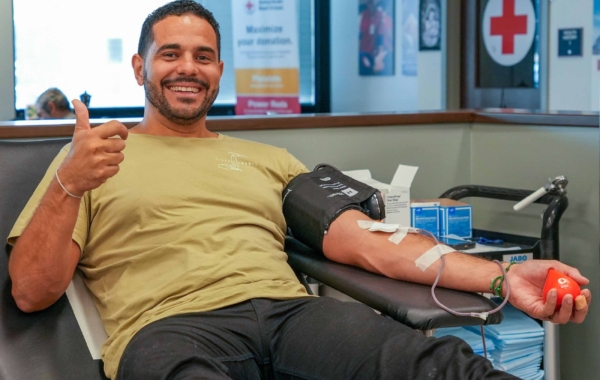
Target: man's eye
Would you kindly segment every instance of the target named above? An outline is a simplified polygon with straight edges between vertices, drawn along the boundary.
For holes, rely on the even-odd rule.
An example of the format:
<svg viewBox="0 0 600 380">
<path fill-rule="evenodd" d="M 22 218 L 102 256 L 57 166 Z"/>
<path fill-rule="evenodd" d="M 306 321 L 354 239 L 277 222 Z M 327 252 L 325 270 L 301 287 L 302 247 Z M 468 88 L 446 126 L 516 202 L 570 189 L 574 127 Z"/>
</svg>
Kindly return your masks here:
<svg viewBox="0 0 600 380">
<path fill-rule="evenodd" d="M 176 54 L 174 53 L 164 53 L 163 56 L 166 57 L 171 58 L 175 58 L 176 56 Z"/>
</svg>

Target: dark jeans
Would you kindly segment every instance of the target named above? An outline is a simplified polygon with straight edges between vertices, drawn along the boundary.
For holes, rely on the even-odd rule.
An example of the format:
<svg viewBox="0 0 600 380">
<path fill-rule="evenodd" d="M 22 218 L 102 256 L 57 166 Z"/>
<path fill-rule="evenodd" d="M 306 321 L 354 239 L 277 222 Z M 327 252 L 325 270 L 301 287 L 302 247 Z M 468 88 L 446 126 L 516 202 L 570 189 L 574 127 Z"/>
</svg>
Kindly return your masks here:
<svg viewBox="0 0 600 380">
<path fill-rule="evenodd" d="M 512 376 L 495 370 L 488 361 L 472 352 L 469 346 L 460 339 L 449 337 L 438 339 L 425 337 L 420 333 L 392 320 L 377 314 L 362 304 L 341 302 L 332 298 L 322 297 L 281 301 L 262 299 L 255 299 L 214 311 L 174 316 L 152 323 L 138 332 L 128 345 L 121 359 L 118 375 L 118 380 L 149 379 L 236 379 L 244 380 L 265 379 L 369 379 L 516 379 Z"/>
</svg>

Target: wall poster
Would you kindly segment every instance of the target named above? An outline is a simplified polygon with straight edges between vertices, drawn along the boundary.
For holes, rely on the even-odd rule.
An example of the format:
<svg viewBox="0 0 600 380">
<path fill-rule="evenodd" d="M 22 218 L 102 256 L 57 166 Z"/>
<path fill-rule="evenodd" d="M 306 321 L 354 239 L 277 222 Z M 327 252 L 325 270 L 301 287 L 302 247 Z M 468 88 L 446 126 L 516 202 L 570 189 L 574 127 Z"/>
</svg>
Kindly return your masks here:
<svg viewBox="0 0 600 380">
<path fill-rule="evenodd" d="M 440 0 L 420 0 L 420 15 L 419 19 L 420 23 L 419 28 L 419 50 L 424 51 L 428 50 L 439 51 L 441 48 L 441 40 L 442 32 L 441 28 L 442 22 L 442 16 Z"/>
<path fill-rule="evenodd" d="M 299 97 L 299 56 L 296 0 L 232 0 L 233 34 L 234 62 L 237 100 L 235 114 L 288 114 L 301 112 Z"/>
<path fill-rule="evenodd" d="M 419 0 L 402 0 L 402 55 L 401 59 L 402 75 L 407 76 L 417 76 L 417 57 L 419 46 Z"/>
<path fill-rule="evenodd" d="M 394 53 L 395 47 L 394 34 L 395 0 L 359 0 L 359 75 L 364 76 L 389 76 L 394 75 Z"/>
</svg>

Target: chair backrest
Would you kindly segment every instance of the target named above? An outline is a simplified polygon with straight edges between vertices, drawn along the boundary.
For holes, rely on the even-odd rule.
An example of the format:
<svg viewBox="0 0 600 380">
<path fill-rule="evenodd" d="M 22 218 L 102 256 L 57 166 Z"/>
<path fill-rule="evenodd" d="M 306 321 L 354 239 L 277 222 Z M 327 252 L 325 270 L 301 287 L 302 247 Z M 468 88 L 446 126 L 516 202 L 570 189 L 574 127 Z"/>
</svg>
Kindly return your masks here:
<svg viewBox="0 0 600 380">
<path fill-rule="evenodd" d="M 11 294 L 11 286 L 8 274 L 8 258 L 6 254 L 0 254 L 0 342 L 0 379 L 105 379 L 100 362 L 92 359 L 69 303 L 64 295 L 52 306 L 41 312 L 26 314 L 18 309 Z M 4 244 L 12 226 L 42 177 L 51 161 L 62 147 L 69 142 L 70 138 L 27 140 L 16 141 L 0 140 L 0 244 Z"/>
<path fill-rule="evenodd" d="M 16 219 L 46 171 L 47 167 L 58 152 L 71 139 L 49 139 L 47 140 L 38 140 L 20 141 L 0 140 L 0 216 L 0 238 L 4 243 Z"/>
</svg>

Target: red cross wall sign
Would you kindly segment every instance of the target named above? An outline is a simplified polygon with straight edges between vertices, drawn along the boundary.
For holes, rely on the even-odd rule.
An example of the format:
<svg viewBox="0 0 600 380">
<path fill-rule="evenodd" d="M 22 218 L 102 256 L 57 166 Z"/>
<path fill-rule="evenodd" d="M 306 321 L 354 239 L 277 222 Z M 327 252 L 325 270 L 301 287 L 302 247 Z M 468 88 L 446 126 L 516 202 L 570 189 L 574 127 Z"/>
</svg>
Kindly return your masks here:
<svg viewBox="0 0 600 380">
<path fill-rule="evenodd" d="M 250 14 L 254 13 L 255 7 L 254 3 L 252 1 L 248 0 L 246 4 L 245 3 L 246 11 Z"/>
<path fill-rule="evenodd" d="M 511 66 L 520 62 L 528 53 L 534 40 L 536 20 L 535 13 L 531 0 L 489 0 L 484 11 L 482 26 L 482 33 L 486 50 L 494 61 L 503 66 Z"/>
</svg>

